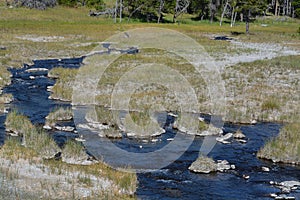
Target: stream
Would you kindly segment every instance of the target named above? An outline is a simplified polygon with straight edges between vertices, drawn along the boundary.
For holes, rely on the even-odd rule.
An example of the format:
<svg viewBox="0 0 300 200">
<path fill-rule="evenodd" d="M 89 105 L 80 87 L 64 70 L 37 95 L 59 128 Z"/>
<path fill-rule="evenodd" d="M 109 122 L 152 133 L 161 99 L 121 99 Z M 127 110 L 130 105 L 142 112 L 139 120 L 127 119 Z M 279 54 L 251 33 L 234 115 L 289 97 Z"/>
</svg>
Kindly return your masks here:
<svg viewBox="0 0 300 200">
<path fill-rule="evenodd" d="M 258 123 L 255 125 L 244 125 L 224 124 L 224 133 L 233 132 L 240 128 L 247 138 L 248 142 L 245 145 L 234 140 L 229 144 L 225 144 L 217 143 L 209 154 L 214 160 L 223 160 L 225 159 L 236 166 L 236 170 L 231 170 L 224 173 L 198 174 L 190 172 L 188 168 L 194 160 L 198 157 L 200 148 L 203 141 L 203 137 L 195 137 L 191 145 L 188 149 L 181 157 L 171 164 L 164 168 L 159 170 L 150 170 L 138 174 L 138 187 L 136 193 L 137 199 L 230 199 L 272 199 L 269 193 L 279 193 L 279 189 L 269 184 L 270 180 L 278 182 L 292 180 L 300 180 L 300 167 L 282 164 L 273 164 L 272 162 L 261 160 L 256 158 L 256 153 L 264 144 L 268 139 L 278 134 L 281 127 L 281 124 L 271 123 Z M 35 72 L 25 71 L 31 68 L 44 68 L 50 70 L 54 67 L 62 66 L 69 68 L 78 68 L 83 58 L 73 58 L 70 59 L 35 60 L 32 66 L 25 65 L 22 69 L 10 69 L 12 76 L 12 84 L 5 88 L 3 92 L 13 94 L 15 100 L 11 103 L 10 107 L 29 117 L 32 122 L 36 125 L 41 125 L 45 123 L 45 118 L 54 108 L 59 106 L 70 107 L 70 103 L 53 100 L 48 98 L 50 94 L 47 90 L 47 86 L 54 86 L 55 80 L 47 77 L 48 70 Z M 173 137 L 176 131 L 169 128 L 166 133 L 158 137 L 159 143 L 155 142 L 144 143 L 139 140 L 123 137 L 123 139 L 113 140 L 114 144 L 128 151 L 139 152 L 141 143 L 146 151 L 153 151 L 167 144 L 166 138 Z M 78 134 L 60 131 L 50 131 L 50 133 L 59 145 L 63 145 L 67 139 L 78 137 Z M 5 140 L 5 132 L 4 123 L 6 115 L 0 115 L 0 144 L 3 144 Z M 291 192 L 290 196 L 300 199 L 300 190 Z M 263 166 L 270 168 L 269 173 L 262 170 Z M 251 176 L 248 180 L 244 179 L 243 175 Z M 174 120 L 170 115 L 167 121 Z"/>
</svg>

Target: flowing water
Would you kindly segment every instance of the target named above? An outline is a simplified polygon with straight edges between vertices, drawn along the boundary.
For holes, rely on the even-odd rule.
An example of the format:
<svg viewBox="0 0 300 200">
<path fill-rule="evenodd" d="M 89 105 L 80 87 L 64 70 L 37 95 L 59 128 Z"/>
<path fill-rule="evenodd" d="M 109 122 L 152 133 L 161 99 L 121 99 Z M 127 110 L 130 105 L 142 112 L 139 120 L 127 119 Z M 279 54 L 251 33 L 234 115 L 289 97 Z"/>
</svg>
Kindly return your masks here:
<svg viewBox="0 0 300 200">
<path fill-rule="evenodd" d="M 257 123 L 259 124 L 248 126 L 239 126 L 225 123 L 224 132 L 233 132 L 240 128 L 247 138 L 248 142 L 244 144 L 234 141 L 230 144 L 222 144 L 218 143 L 208 155 L 216 160 L 221 160 L 225 159 L 236 166 L 236 169 L 223 173 L 201 174 L 192 173 L 188 169 L 189 165 L 198 157 L 200 148 L 203 141 L 203 137 L 196 137 L 192 144 L 184 154 L 172 164 L 160 170 L 150 170 L 138 174 L 138 188 L 136 194 L 138 198 L 143 199 L 270 199 L 269 194 L 279 192 L 280 190 L 270 185 L 268 181 L 275 181 L 300 180 L 300 168 L 290 165 L 276 164 L 266 161 L 260 160 L 256 158 L 256 153 L 264 144 L 266 140 L 278 134 L 281 125 L 273 123 Z M 21 69 L 11 69 L 12 76 L 12 84 L 5 88 L 4 92 L 13 94 L 14 100 L 11 105 L 12 108 L 29 117 L 34 124 L 43 124 L 48 113 L 56 107 L 61 106 L 71 107 L 69 103 L 48 99 L 50 94 L 47 90 L 47 86 L 54 86 L 55 80 L 47 78 L 47 71 L 31 72 L 25 71 L 30 68 L 45 68 L 49 70 L 54 67 L 61 66 L 71 68 L 78 68 L 83 58 L 76 59 L 66 59 L 40 60 L 34 61 L 34 65 L 30 66 L 25 66 Z M 145 143 L 140 140 L 125 138 L 118 140 L 113 140 L 114 144 L 123 149 L 134 152 L 141 152 L 140 146 L 143 145 L 143 151 L 153 151 L 162 147 L 168 143 L 167 138 L 175 137 L 176 131 L 170 128 L 165 128 L 167 132 L 157 138 L 159 142 L 153 142 Z M 61 146 L 68 138 L 78 137 L 76 134 L 59 131 L 54 132 L 49 132 Z M 0 143 L 3 144 L 5 137 L 5 129 L 4 127 L 5 115 L 0 115 Z M 300 190 L 294 192 L 290 194 L 300 200 Z M 265 166 L 270 168 L 270 172 L 264 172 L 260 167 Z M 174 120 L 170 115 L 167 120 L 166 126 Z M 243 179 L 243 175 L 251 176 L 248 180 Z M 34 75 L 34 79 L 29 77 Z M 98 150 L 95 148 L 91 152 Z"/>
</svg>

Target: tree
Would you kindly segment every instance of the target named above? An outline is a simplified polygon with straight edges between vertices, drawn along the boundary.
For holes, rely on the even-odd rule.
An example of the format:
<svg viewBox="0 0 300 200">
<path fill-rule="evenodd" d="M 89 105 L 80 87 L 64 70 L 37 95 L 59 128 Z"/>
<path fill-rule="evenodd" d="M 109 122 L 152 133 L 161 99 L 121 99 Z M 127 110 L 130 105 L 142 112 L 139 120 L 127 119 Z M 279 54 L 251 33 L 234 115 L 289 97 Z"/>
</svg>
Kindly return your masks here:
<svg viewBox="0 0 300 200">
<path fill-rule="evenodd" d="M 300 18 L 300 0 L 293 0 L 291 4 L 293 8 L 293 13 L 290 13 L 296 17 Z"/>
<path fill-rule="evenodd" d="M 266 10 L 267 6 L 267 1 L 265 0 L 239 0 L 237 4 L 238 4 L 239 10 L 245 17 L 246 27 L 246 33 L 249 34 L 249 28 L 250 18 L 251 16 L 255 16 L 262 13 Z"/>
</svg>

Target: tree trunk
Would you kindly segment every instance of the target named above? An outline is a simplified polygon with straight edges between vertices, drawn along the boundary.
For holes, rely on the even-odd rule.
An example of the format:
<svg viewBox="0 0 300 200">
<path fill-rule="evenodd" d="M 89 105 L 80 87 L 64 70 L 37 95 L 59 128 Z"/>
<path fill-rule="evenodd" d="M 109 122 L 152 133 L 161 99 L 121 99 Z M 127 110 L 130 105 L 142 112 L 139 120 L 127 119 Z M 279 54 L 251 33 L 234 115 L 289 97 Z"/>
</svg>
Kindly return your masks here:
<svg viewBox="0 0 300 200">
<path fill-rule="evenodd" d="M 211 1 L 210 10 L 210 23 L 212 23 L 214 18 L 216 9 L 216 5 L 212 3 L 214 2 Z"/>
<path fill-rule="evenodd" d="M 232 6 L 231 20 L 231 25 L 229 26 L 233 27 L 234 25 L 233 21 L 234 19 L 235 12 L 235 8 L 233 7 Z"/>
<path fill-rule="evenodd" d="M 236 11 L 234 15 L 233 26 L 235 26 L 236 19 L 237 15 L 237 13 Z"/>
<path fill-rule="evenodd" d="M 164 6 L 164 0 L 160 0 L 160 4 L 158 12 L 158 19 L 157 23 L 160 23 L 161 18 L 162 14 L 162 10 Z"/>
<path fill-rule="evenodd" d="M 118 0 L 116 0 L 115 8 L 114 19 L 115 24 L 117 21 L 117 14 L 118 4 Z"/>
<path fill-rule="evenodd" d="M 220 26 L 222 26 L 222 21 L 224 17 L 225 13 L 227 9 L 228 3 L 229 0 L 226 0 L 226 1 L 221 17 L 220 22 Z"/>
<path fill-rule="evenodd" d="M 120 22 L 122 22 L 122 14 L 123 2 L 122 1 L 124 0 L 120 0 L 120 5 L 119 3 L 120 7 L 120 13 L 119 11 Z"/>
<path fill-rule="evenodd" d="M 246 15 L 246 34 L 249 34 L 249 21 L 250 13 L 250 9 Z"/>
<path fill-rule="evenodd" d="M 275 7 L 275 16 L 278 16 L 278 12 L 279 2 L 280 1 L 276 0 Z"/>
</svg>

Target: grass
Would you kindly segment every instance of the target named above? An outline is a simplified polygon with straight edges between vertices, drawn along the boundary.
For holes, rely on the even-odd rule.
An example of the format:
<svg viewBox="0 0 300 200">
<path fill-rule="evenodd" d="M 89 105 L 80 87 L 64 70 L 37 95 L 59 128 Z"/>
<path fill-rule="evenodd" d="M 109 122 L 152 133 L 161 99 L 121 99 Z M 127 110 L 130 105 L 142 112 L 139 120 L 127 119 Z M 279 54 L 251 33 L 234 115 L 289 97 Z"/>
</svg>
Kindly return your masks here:
<svg viewBox="0 0 300 200">
<path fill-rule="evenodd" d="M 56 99 L 58 99 L 64 101 L 71 101 L 72 99 L 73 88 L 73 84 L 77 74 L 78 69 L 73 69 L 58 67 L 59 68 L 54 68 L 49 72 L 49 76 L 57 79 L 55 84 L 51 90 L 51 98 Z"/>
<path fill-rule="evenodd" d="M 227 117 L 228 121 L 237 122 L 249 122 L 254 119 L 269 121 L 280 121 L 289 122 L 290 120 L 288 116 L 294 116 L 295 112 L 300 109 L 299 83 L 299 69 L 300 55 L 288 56 L 279 57 L 269 60 L 261 60 L 249 63 L 243 63 L 230 67 L 226 68 L 222 75 L 226 83 L 226 95 L 228 99 L 226 108 L 228 112 Z"/>
<path fill-rule="evenodd" d="M 285 125 L 281 130 L 278 137 L 273 138 L 267 142 L 263 148 L 261 148 L 257 154 L 258 157 L 267 159 L 271 160 L 275 162 L 282 162 L 287 163 L 300 164 L 300 136 L 299 131 L 300 127 L 299 118 L 295 122 Z"/>
<path fill-rule="evenodd" d="M 14 110 L 7 115 L 5 123 L 6 131 L 12 132 L 20 136 L 22 136 L 25 134 L 29 133 L 33 128 L 33 126 L 29 119 L 25 116 L 21 115 L 15 110 Z"/>
<path fill-rule="evenodd" d="M 62 161 L 65 162 L 82 162 L 87 160 L 88 158 L 88 156 L 84 147 L 82 144 L 76 141 L 70 140 L 68 140 L 64 146 L 63 150 L 62 151 Z"/>
<path fill-rule="evenodd" d="M 55 126 L 56 122 L 58 121 L 62 121 L 71 120 L 73 117 L 73 113 L 71 108 L 58 107 L 51 112 L 50 112 L 46 118 L 46 124 L 50 125 L 51 126 Z"/>
<path fill-rule="evenodd" d="M 96 193 L 91 193 L 89 198 L 94 199 L 92 198 L 123 199 L 131 199 L 128 193 L 132 194 L 135 192 L 137 182 L 135 174 L 118 171 L 113 169 L 101 162 L 87 166 L 64 163 L 64 158 L 73 159 L 87 159 L 88 157 L 84 148 L 80 143 L 73 141 L 68 141 L 62 150 L 57 146 L 52 137 L 41 129 L 33 126 L 29 120 L 15 111 L 14 111 L 8 115 L 8 121 L 16 121 L 20 123 L 19 125 L 8 123 L 14 129 L 19 129 L 24 130 L 22 139 L 18 137 L 14 137 L 8 138 L 0 150 L 1 164 L 1 171 L 9 172 L 9 174 L 15 174 L 12 181 L 21 179 L 18 176 L 20 170 L 17 166 L 21 166 L 24 162 L 30 165 L 32 169 L 39 167 L 44 172 L 50 172 L 49 177 L 53 176 L 53 179 L 58 176 L 64 176 L 68 177 L 72 187 L 77 188 L 78 184 L 88 188 L 94 188 L 96 184 L 93 177 L 101 177 L 110 180 L 115 185 L 107 190 L 99 189 L 100 190 L 91 189 Z M 21 191 L 18 185 L 14 187 L 18 190 L 15 195 L 23 196 L 24 192 L 30 196 L 45 190 L 46 188 L 51 194 L 50 190 L 54 189 L 60 191 L 59 182 L 66 180 L 57 180 L 58 182 L 48 181 L 36 176 L 29 182 L 31 183 L 36 182 L 36 179 L 41 180 L 41 190 L 29 191 Z M 62 161 L 51 159 L 58 151 L 62 151 Z M 15 168 L 7 168 L 7 165 L 2 165 L 5 161 L 7 160 L 15 166 Z M 64 193 L 66 199 L 72 199 L 71 197 Z M 27 178 L 23 177 L 21 181 L 26 181 Z M 1 186 L 3 190 L 7 185 Z M 53 198 L 48 195 L 49 200 Z M 42 184 L 45 180 L 47 184 Z M 77 173 L 76 177 L 72 176 Z M 74 174 L 70 177 L 70 174 Z M 23 169 L 22 174 L 25 169 Z"/>
</svg>

